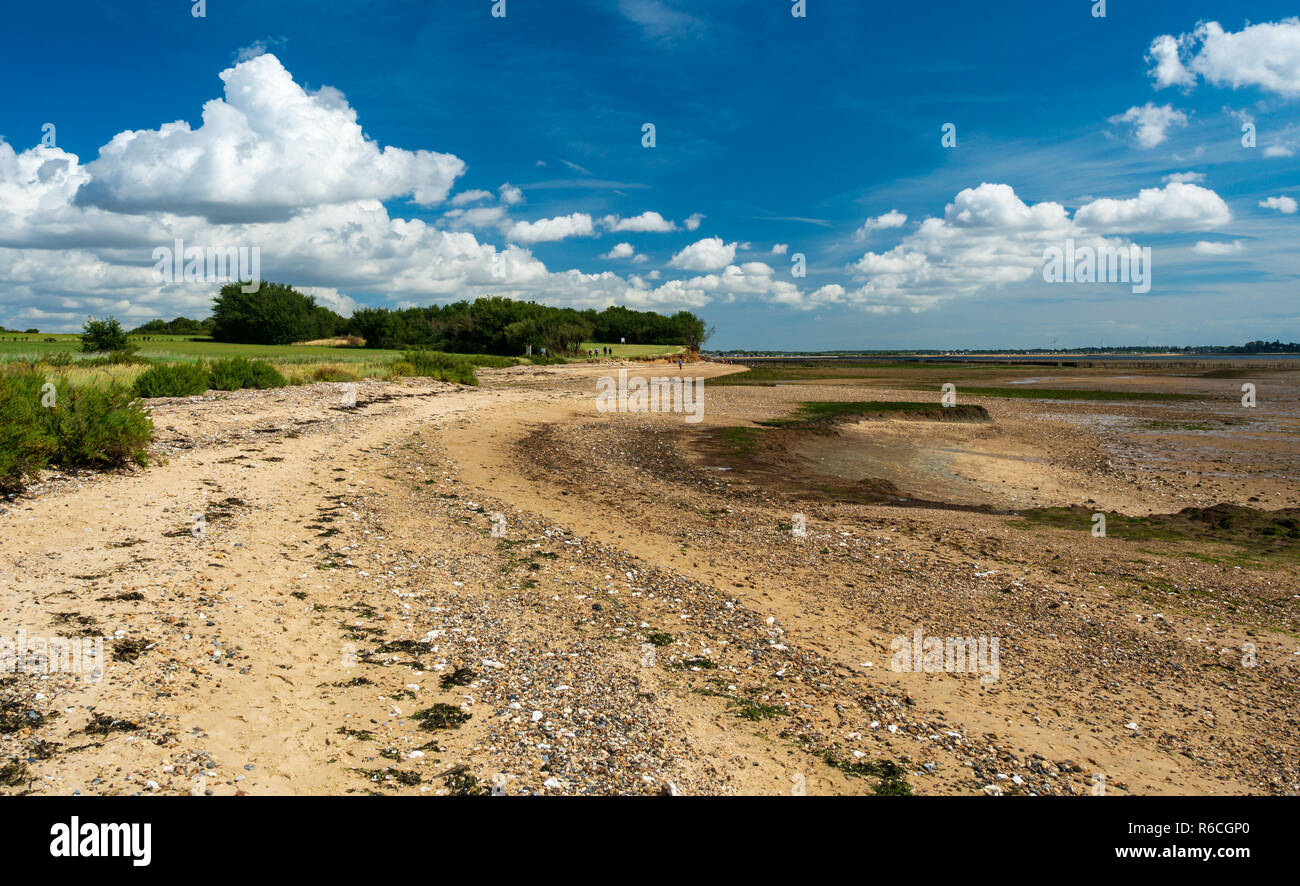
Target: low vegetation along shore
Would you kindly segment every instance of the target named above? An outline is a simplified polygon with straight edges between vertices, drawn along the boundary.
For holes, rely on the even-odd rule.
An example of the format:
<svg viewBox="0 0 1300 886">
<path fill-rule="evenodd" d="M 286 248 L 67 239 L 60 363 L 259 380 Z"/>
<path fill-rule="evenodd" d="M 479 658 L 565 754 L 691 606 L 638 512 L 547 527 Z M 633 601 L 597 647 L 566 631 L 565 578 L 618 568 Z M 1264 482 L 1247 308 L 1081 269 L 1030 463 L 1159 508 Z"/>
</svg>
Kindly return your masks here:
<svg viewBox="0 0 1300 886">
<path fill-rule="evenodd" d="M 543 357 L 515 358 L 419 350 L 400 352 L 385 361 L 339 359 L 336 354 L 286 354 L 261 357 L 220 356 L 227 348 L 214 344 L 206 351 L 180 356 L 163 345 L 144 352 L 126 350 L 76 357 L 69 351 L 38 351 L 0 362 L 0 492 L 20 490 L 27 479 L 48 465 L 108 468 L 146 462 L 145 449 L 154 430 L 142 400 L 203 395 L 210 391 L 261 390 L 321 382 L 354 383 L 363 380 L 431 379 L 466 385 L 477 385 L 477 369 L 566 362 Z M 674 349 L 613 346 L 623 351 L 662 354 Z"/>
<path fill-rule="evenodd" d="M 478 369 L 622 358 L 650 359 L 682 350 L 680 342 L 702 335 L 703 323 L 685 312 L 674 318 L 613 307 L 602 313 L 568 311 L 503 299 L 485 299 L 438 308 L 398 310 L 367 309 L 346 320 L 285 285 L 264 283 L 254 298 L 235 285 L 225 287 L 214 301 L 214 316 L 206 320 L 151 321 L 128 334 L 115 318 L 90 319 L 79 335 L 0 332 L 0 492 L 14 492 L 46 466 L 109 468 L 144 462 L 153 427 L 141 400 L 198 396 L 210 391 L 261 390 L 320 382 L 353 383 L 366 379 L 424 378 L 476 386 Z M 583 342 L 598 329 L 605 333 L 641 335 L 640 344 Z M 448 353 L 432 345 L 460 344 L 483 349 L 487 353 Z M 376 343 L 410 345 L 403 349 L 376 347 Z"/>
</svg>

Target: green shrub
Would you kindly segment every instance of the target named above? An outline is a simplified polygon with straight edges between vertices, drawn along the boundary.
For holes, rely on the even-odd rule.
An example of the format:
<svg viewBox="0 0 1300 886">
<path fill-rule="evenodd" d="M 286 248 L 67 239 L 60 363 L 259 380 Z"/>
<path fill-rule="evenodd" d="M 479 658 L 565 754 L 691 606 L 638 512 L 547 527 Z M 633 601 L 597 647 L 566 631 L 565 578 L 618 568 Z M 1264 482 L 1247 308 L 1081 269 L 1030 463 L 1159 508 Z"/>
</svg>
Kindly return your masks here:
<svg viewBox="0 0 1300 886">
<path fill-rule="evenodd" d="M 414 376 L 427 377 L 458 384 L 473 385 L 478 384 L 474 366 L 462 359 L 442 352 L 421 350 L 404 352 L 404 362 L 410 364 Z"/>
<path fill-rule="evenodd" d="M 72 365 L 74 361 L 71 352 L 62 351 L 42 354 L 39 358 L 40 362 L 51 367 L 64 367 Z"/>
<path fill-rule="evenodd" d="M 88 318 L 81 334 L 81 347 L 84 352 L 93 352 L 125 351 L 130 349 L 126 333 L 117 319 L 111 316 L 103 320 Z"/>
<path fill-rule="evenodd" d="M 131 350 L 115 350 L 96 357 L 80 361 L 79 365 L 86 367 L 118 365 L 151 365 L 152 361 L 148 358 L 137 355 Z"/>
<path fill-rule="evenodd" d="M 154 365 L 136 378 L 134 384 L 134 391 L 137 396 L 144 398 L 196 396 L 204 393 L 209 388 L 209 375 L 207 369 L 200 363 L 173 363 Z"/>
<path fill-rule="evenodd" d="M 47 385 L 44 375 L 28 370 L 0 373 L 0 492 L 19 492 L 28 478 L 52 463 L 65 467 L 115 467 L 131 462 L 145 464 L 146 447 L 152 437 L 153 424 L 130 390 L 116 382 L 104 387 L 93 385 L 74 387 L 63 380 Z"/>
<path fill-rule="evenodd" d="M 313 370 L 312 377 L 315 381 L 332 382 L 349 382 L 356 381 L 358 378 L 355 374 L 339 367 L 331 366 L 320 366 Z"/>
<path fill-rule="evenodd" d="M 509 356 L 500 356 L 488 354 L 470 354 L 459 358 L 473 366 L 492 368 L 508 368 L 517 365 L 517 359 Z"/>
<path fill-rule="evenodd" d="M 568 362 L 563 358 L 550 354 L 544 355 L 536 354 L 528 358 L 533 365 L 553 365 Z"/>
<path fill-rule="evenodd" d="M 25 478 L 44 468 L 58 445 L 45 412 L 48 408 L 41 405 L 45 380 L 43 375 L 29 370 L 0 372 L 0 493 L 21 492 Z"/>
<path fill-rule="evenodd" d="M 229 391 L 244 389 L 263 389 L 288 386 L 288 382 L 281 373 L 270 364 L 261 360 L 252 360 L 242 357 L 234 357 L 214 361 L 209 368 L 210 384 L 213 389 Z"/>
<path fill-rule="evenodd" d="M 117 467 L 132 461 L 143 466 L 147 462 L 145 448 L 152 438 L 153 423 L 131 390 L 122 384 L 114 382 L 102 387 L 98 385 L 71 386 L 61 380 L 57 385 L 57 405 L 45 413 L 58 445 L 51 460 L 64 467 Z"/>
<path fill-rule="evenodd" d="M 415 372 L 414 366 L 410 363 L 403 360 L 393 362 L 389 366 L 389 373 L 391 378 L 397 378 L 413 376 Z"/>
</svg>

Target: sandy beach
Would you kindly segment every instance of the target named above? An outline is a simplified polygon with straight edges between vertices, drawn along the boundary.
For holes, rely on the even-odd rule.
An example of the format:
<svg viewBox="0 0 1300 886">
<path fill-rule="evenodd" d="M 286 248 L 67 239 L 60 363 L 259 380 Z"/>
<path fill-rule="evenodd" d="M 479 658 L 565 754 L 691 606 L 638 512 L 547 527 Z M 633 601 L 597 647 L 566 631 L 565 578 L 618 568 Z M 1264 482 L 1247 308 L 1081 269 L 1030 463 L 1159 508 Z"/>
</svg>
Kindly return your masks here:
<svg viewBox="0 0 1300 886">
<path fill-rule="evenodd" d="M 1300 494 L 1300 389 L 1290 372 L 1260 374 L 1256 409 L 1240 406 L 1241 380 L 1114 371 L 1024 370 L 1047 386 L 1178 392 L 1196 400 L 1095 402 L 962 396 L 960 403 L 985 407 L 988 421 L 917 420 L 892 413 L 812 428 L 764 426 L 809 402 L 938 400 L 883 379 L 749 386 L 711 384 L 740 366 L 607 364 L 482 370 L 478 389 L 420 379 L 360 383 L 351 409 L 334 383 L 153 401 L 156 466 L 113 474 L 51 475 L 0 505 L 0 634 L 105 637 L 103 674 L 0 675 L 0 792 L 44 794 L 661 794 L 1293 794 L 1300 790 L 1297 690 L 1300 608 L 1294 547 L 1276 546 Z M 705 378 L 706 408 L 698 425 L 674 413 L 610 414 L 596 410 L 596 380 L 618 371 Z M 916 638 L 996 640 L 996 657 L 964 670 L 924 667 L 907 653 Z M 1092 512 L 1127 530 L 1094 536 Z"/>
</svg>

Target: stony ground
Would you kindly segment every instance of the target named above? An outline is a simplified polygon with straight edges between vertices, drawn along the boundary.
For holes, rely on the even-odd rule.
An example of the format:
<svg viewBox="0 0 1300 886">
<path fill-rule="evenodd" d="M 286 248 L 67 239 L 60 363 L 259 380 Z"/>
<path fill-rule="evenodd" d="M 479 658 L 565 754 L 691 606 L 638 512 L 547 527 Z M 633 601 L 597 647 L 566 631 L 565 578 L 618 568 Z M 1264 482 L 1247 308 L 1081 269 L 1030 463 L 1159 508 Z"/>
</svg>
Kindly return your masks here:
<svg viewBox="0 0 1300 886">
<path fill-rule="evenodd" d="M 593 406 L 594 366 L 485 372 L 479 390 L 421 381 L 361 384 L 356 409 L 331 385 L 154 402 L 160 465 L 118 476 L 53 477 L 1 507 L 0 634 L 106 637 L 103 674 L 0 676 L 0 790 L 12 793 L 644 793 L 1296 793 L 1300 788 L 1296 693 L 1300 616 L 1295 564 L 1167 540 L 1131 541 L 1023 522 L 1014 513 L 858 504 L 720 464 L 714 433 L 785 413 L 800 399 L 849 399 L 841 389 L 710 388 L 706 422 L 696 427 L 673 415 L 598 415 Z M 921 453 L 892 467 L 899 483 L 946 477 L 1005 505 L 1084 504 L 1136 514 L 1228 499 L 1285 505 L 1297 473 L 1292 450 L 1265 445 L 1271 469 L 1234 480 L 1223 467 L 1257 463 L 1249 454 L 1198 451 L 1181 465 L 1147 457 L 1164 439 L 1113 431 L 1117 424 L 1163 420 L 1160 405 L 1112 410 L 1099 433 L 1095 406 L 987 399 L 991 426 L 942 430 L 895 422 L 835 432 Z M 996 638 L 997 672 L 916 672 L 891 667 L 895 640 L 923 636 Z M 1291 412 L 1268 417 L 1279 434 L 1293 430 Z"/>
</svg>

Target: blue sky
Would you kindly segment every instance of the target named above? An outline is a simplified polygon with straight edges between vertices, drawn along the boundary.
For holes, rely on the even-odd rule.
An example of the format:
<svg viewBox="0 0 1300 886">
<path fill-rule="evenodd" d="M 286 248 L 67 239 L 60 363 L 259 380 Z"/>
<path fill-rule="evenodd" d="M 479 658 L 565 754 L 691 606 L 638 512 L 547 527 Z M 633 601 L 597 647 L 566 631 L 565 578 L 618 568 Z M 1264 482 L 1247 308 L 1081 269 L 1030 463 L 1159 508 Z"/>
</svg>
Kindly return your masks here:
<svg viewBox="0 0 1300 886">
<path fill-rule="evenodd" d="M 259 246 L 262 276 L 298 285 L 332 306 L 430 304 L 495 293 L 581 307 L 614 304 L 700 313 L 719 330 L 709 346 L 817 349 L 1243 342 L 1260 337 L 1300 340 L 1300 173 L 1300 24 L 1282 3 L 1109 2 L 1103 18 L 1089 1 L 875 5 L 807 0 L 805 18 L 792 17 L 790 0 L 506 0 L 504 18 L 492 16 L 494 1 L 207 3 L 202 19 L 181 0 L 143 4 L 99 2 L 12 7 L 0 45 L 0 325 L 75 330 L 88 314 L 114 313 L 133 325 L 155 316 L 202 316 L 219 283 L 157 280 L 153 251 L 179 237 L 199 247 Z M 1045 283 L 1043 250 L 1071 239 L 1080 247 L 1151 248 L 1149 292 L 1123 283 Z M 643 147 L 643 124 L 655 124 L 656 146 Z M 955 148 L 940 143 L 944 124 L 955 126 Z M 1243 146 L 1243 124 L 1255 126 L 1255 147 Z M 43 124 L 54 123 L 54 145 L 41 145 Z"/>
</svg>

